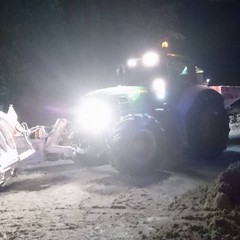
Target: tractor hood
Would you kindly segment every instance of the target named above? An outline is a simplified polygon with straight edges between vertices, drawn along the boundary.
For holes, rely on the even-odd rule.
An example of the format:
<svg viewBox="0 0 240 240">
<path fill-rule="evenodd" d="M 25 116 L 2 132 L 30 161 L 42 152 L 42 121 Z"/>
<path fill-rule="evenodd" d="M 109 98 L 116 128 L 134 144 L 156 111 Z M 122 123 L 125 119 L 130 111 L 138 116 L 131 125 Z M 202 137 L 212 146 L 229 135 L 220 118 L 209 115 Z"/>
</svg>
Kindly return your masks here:
<svg viewBox="0 0 240 240">
<path fill-rule="evenodd" d="M 89 93 L 83 96 L 82 100 L 83 102 L 88 101 L 93 98 L 96 101 L 103 101 L 107 103 L 113 107 L 111 108 L 116 108 L 118 105 L 123 106 L 123 105 L 128 107 L 129 113 L 131 113 L 131 111 L 135 112 L 133 108 L 137 108 L 136 112 L 137 111 L 139 111 L 139 108 L 143 107 L 145 101 L 147 101 L 146 99 L 149 95 L 149 90 L 146 88 L 142 86 L 119 86 L 115 87 L 107 88 L 97 90 Z"/>
<path fill-rule="evenodd" d="M 147 112 L 150 103 L 149 98 L 149 93 L 147 89 L 141 86 L 119 86 L 116 87 L 101 89 L 91 92 L 83 96 L 80 106 L 79 110 L 77 112 L 79 119 L 80 124 L 85 132 L 93 132 L 95 133 L 100 132 L 104 132 L 116 122 L 119 121 L 120 117 L 130 114 L 143 112 Z"/>
<path fill-rule="evenodd" d="M 85 97 L 97 97 L 95 98 L 101 97 L 105 98 L 109 97 L 113 97 L 114 99 L 114 96 L 118 97 L 125 96 L 132 97 L 140 95 L 143 93 L 147 93 L 148 91 L 145 87 L 139 86 L 118 86 L 116 87 L 106 88 L 97 90 L 89 93 L 84 96 Z"/>
</svg>

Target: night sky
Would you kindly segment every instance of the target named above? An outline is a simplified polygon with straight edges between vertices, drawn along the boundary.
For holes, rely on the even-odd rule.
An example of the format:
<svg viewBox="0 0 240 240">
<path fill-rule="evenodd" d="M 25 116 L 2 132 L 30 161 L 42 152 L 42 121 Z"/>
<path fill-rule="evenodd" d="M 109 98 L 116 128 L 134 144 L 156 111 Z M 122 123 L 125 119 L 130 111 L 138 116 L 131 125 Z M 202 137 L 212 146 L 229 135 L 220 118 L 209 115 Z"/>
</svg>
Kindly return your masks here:
<svg viewBox="0 0 240 240">
<path fill-rule="evenodd" d="M 0 81 L 9 87 L 11 95 L 11 101 L 16 107 L 21 118 L 26 120 L 26 116 L 33 123 L 40 123 L 46 121 L 48 114 L 56 117 L 64 115 L 71 104 L 75 104 L 83 93 L 100 87 L 115 86 L 114 73 L 116 66 L 129 57 L 141 54 L 148 48 L 159 46 L 162 40 L 168 39 L 172 50 L 191 56 L 196 60 L 198 66 L 204 69 L 214 84 L 240 85 L 240 77 L 239 73 L 240 61 L 240 1 L 222 0 L 181 0 L 177 1 L 165 0 L 47 0 L 0 0 Z"/>
</svg>

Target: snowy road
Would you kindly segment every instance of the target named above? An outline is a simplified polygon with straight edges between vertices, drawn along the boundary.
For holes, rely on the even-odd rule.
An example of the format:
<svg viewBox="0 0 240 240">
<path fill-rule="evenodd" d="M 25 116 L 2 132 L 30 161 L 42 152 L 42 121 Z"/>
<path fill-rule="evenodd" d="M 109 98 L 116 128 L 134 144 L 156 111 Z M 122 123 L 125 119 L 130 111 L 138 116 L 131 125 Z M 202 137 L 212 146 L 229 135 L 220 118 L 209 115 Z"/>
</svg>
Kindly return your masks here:
<svg viewBox="0 0 240 240">
<path fill-rule="evenodd" d="M 240 159 L 240 146 L 230 146 L 220 159 L 218 164 L 212 163 L 198 163 L 181 159 L 165 171 L 157 171 L 152 177 L 128 177 L 120 174 L 108 165 L 93 167 L 83 167 L 77 166 L 70 161 L 63 164 L 63 161 L 51 162 L 46 162 L 23 169 L 17 178 L 13 179 L 0 193 L 0 239 L 108 239 L 159 239 L 161 227 L 177 212 L 169 211 L 169 204 L 190 190 L 195 189 L 200 185 L 212 181 L 229 163 Z"/>
</svg>

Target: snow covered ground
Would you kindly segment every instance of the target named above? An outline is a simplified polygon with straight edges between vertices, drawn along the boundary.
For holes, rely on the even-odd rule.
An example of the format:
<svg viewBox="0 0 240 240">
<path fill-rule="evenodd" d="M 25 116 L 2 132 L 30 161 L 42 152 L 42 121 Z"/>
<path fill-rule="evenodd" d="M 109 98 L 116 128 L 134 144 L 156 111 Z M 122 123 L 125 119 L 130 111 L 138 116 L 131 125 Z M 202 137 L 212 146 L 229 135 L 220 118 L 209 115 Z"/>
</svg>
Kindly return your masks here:
<svg viewBox="0 0 240 240">
<path fill-rule="evenodd" d="M 71 161 L 60 160 L 56 161 L 40 161 L 36 164 L 29 164 L 20 171 L 18 177 L 13 179 L 0 193 L 0 223 L 0 239 L 57 239 L 157 239 L 214 239 L 209 232 L 203 234 L 192 227 L 201 224 L 199 219 L 182 219 L 190 213 L 199 214 L 194 209 L 190 209 L 184 204 L 172 209 L 173 203 L 189 192 L 193 191 L 206 184 L 210 183 L 231 163 L 240 159 L 240 146 L 231 146 L 217 161 L 207 161 L 201 162 L 191 159 L 174 159 L 172 163 L 163 170 L 158 170 L 150 177 L 132 177 L 121 175 L 108 165 L 88 167 L 84 166 L 78 166 Z"/>
</svg>

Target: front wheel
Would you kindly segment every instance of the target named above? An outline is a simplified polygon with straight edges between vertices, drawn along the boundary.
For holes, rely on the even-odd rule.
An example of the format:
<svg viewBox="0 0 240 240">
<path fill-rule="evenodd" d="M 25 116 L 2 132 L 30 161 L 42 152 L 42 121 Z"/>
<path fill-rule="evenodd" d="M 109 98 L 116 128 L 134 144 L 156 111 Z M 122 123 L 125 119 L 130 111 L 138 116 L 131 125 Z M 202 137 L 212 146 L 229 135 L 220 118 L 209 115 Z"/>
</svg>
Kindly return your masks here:
<svg viewBox="0 0 240 240">
<path fill-rule="evenodd" d="M 164 133 L 161 127 L 159 122 L 153 117 L 146 114 L 136 114 L 127 116 L 115 126 L 110 138 L 109 144 L 111 156 L 110 160 L 111 164 L 115 169 L 124 174 L 133 175 L 145 175 L 151 173 L 156 167 L 159 160 L 162 156 L 161 155 L 162 150 L 164 147 Z"/>
</svg>

